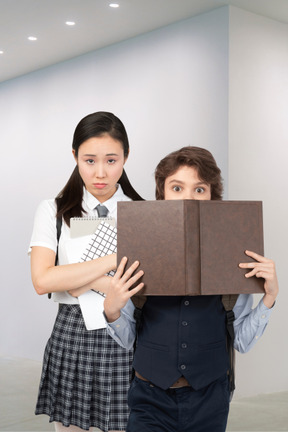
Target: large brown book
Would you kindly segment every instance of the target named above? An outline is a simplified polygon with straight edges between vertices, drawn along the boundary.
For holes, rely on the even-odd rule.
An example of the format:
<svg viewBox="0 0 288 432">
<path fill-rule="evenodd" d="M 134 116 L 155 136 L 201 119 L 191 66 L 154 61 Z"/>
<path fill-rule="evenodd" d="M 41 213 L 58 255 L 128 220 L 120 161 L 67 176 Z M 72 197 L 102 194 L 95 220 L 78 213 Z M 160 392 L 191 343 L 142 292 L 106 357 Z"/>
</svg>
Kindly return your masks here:
<svg viewBox="0 0 288 432">
<path fill-rule="evenodd" d="M 246 279 L 244 275 L 248 270 L 239 268 L 238 263 L 254 261 L 243 252 L 248 249 L 264 256 L 263 235 L 262 202 L 258 201 L 223 201 L 173 200 L 169 201 L 153 201 L 119 202 L 118 207 L 117 236 L 117 254 L 118 264 L 123 256 L 128 256 L 128 266 L 136 260 L 140 260 L 140 267 L 145 273 L 141 280 L 145 283 L 145 287 L 141 291 L 141 295 L 202 295 L 252 293 L 264 293 L 264 280 L 254 277 Z"/>
</svg>

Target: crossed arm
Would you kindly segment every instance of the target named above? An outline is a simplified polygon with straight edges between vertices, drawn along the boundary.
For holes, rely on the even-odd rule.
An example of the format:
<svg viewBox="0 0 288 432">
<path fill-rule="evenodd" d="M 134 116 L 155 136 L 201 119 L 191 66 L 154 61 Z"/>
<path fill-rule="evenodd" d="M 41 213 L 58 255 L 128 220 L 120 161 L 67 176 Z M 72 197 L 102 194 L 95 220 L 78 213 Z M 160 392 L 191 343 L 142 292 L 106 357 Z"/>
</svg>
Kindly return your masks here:
<svg viewBox="0 0 288 432">
<path fill-rule="evenodd" d="M 92 260 L 87 262 L 55 266 L 55 252 L 47 247 L 33 246 L 31 253 L 31 270 L 32 282 L 37 293 L 40 295 L 52 292 L 67 291 L 72 295 L 76 297 L 90 289 L 99 290 L 103 292 L 108 291 L 110 277 L 104 275 L 116 267 L 116 253 Z"/>
</svg>

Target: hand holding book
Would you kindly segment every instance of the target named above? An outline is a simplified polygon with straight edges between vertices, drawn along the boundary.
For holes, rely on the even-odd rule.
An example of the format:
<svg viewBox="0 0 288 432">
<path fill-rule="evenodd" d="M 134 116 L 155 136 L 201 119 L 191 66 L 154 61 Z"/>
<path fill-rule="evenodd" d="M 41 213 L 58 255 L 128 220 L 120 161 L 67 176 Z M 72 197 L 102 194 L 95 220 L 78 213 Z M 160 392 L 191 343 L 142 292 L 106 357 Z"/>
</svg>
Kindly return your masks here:
<svg viewBox="0 0 288 432">
<path fill-rule="evenodd" d="M 139 266 L 139 262 L 135 261 L 125 272 L 125 267 L 127 263 L 127 258 L 123 257 L 121 260 L 116 272 L 113 278 L 111 278 L 110 285 L 108 292 L 104 301 L 105 314 L 108 322 L 112 322 L 117 320 L 120 316 L 120 311 L 126 304 L 131 297 L 136 294 L 144 287 L 144 283 L 142 282 L 137 285 L 139 278 L 143 277 L 144 271 L 140 270 L 134 274 Z M 132 290 L 131 288 L 135 284 L 137 284 Z"/>
<path fill-rule="evenodd" d="M 250 278 L 254 276 L 258 278 L 262 278 L 265 280 L 264 285 L 265 294 L 263 298 L 263 301 L 266 307 L 271 308 L 274 304 L 279 291 L 278 281 L 276 273 L 276 267 L 274 261 L 266 258 L 254 252 L 250 251 L 245 251 L 246 255 L 254 259 L 256 261 L 245 263 L 240 263 L 239 266 L 240 268 L 249 269 L 250 271 L 244 275 L 246 278 Z"/>
</svg>

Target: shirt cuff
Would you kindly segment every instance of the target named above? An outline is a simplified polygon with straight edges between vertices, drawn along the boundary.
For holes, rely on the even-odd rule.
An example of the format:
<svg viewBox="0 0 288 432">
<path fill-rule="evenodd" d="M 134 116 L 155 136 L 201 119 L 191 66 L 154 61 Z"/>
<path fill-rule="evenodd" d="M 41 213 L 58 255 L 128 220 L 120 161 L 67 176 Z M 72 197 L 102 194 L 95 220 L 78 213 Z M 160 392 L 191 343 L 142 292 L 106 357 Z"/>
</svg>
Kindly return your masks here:
<svg viewBox="0 0 288 432">
<path fill-rule="evenodd" d="M 109 327 L 112 334 L 116 334 L 114 333 L 118 331 L 126 325 L 127 325 L 127 322 L 124 317 L 123 318 L 122 311 L 120 316 L 116 321 L 112 322 L 108 322 L 104 311 L 103 313 L 104 317 L 108 327 Z"/>
<path fill-rule="evenodd" d="M 272 312 L 272 307 L 273 309 L 274 305 L 270 308 L 266 307 L 263 301 L 263 299 L 261 299 L 259 303 L 255 309 L 254 310 L 255 314 L 254 317 L 257 321 L 258 326 L 262 326 L 268 323 L 270 316 Z"/>
</svg>

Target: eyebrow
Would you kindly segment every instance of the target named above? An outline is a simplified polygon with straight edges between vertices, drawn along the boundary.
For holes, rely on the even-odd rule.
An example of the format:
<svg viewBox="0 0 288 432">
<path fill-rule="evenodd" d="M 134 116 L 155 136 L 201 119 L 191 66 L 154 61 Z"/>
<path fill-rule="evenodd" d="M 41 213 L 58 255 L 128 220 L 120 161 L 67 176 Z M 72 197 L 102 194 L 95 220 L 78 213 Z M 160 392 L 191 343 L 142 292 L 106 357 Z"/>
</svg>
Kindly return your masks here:
<svg viewBox="0 0 288 432">
<path fill-rule="evenodd" d="M 97 155 L 95 154 L 85 154 L 82 156 L 87 157 L 97 157 Z M 115 153 L 110 153 L 108 154 L 104 155 L 106 156 L 119 156 L 119 154 Z"/>
<path fill-rule="evenodd" d="M 184 184 L 185 182 L 180 180 L 174 179 L 171 180 L 167 183 L 170 184 L 174 182 L 181 184 Z M 209 184 L 203 181 L 201 181 L 196 183 L 195 182 L 195 186 L 203 185 L 207 185 Z"/>
<path fill-rule="evenodd" d="M 175 179 L 173 179 L 169 181 L 168 184 L 170 184 L 174 182 L 181 183 L 182 184 L 185 182 Z"/>
</svg>

